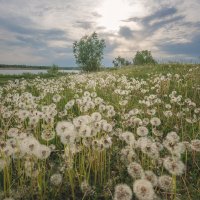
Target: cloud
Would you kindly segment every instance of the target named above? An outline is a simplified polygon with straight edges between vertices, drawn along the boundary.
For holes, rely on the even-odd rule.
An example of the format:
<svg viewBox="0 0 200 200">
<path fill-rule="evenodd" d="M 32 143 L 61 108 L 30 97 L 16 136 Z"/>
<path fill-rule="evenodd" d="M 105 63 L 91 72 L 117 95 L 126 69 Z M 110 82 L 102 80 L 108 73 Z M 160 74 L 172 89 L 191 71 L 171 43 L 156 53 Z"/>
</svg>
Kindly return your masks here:
<svg viewBox="0 0 200 200">
<path fill-rule="evenodd" d="M 129 39 L 133 37 L 133 32 L 129 27 L 125 26 L 121 27 L 120 26 L 119 35 L 125 38 Z"/>
<path fill-rule="evenodd" d="M 160 49 L 165 52 L 168 53 L 178 55 L 188 55 L 190 57 L 199 57 L 200 55 L 200 34 L 196 36 L 189 42 L 185 43 L 169 43 L 161 45 L 160 44 Z"/>
<path fill-rule="evenodd" d="M 200 5 L 199 0 L 170 0 L 166 1 L 154 0 L 110 0 L 110 8 L 105 7 L 107 0 L 87 0 L 83 1 L 79 0 L 68 1 L 62 0 L 37 0 L 33 1 L 21 0 L 0 0 L 0 62 L 7 63 L 40 64 L 50 64 L 54 63 L 63 66 L 68 66 L 76 65 L 74 60 L 72 48 L 73 41 L 78 40 L 83 36 L 91 33 L 95 30 L 106 42 L 106 46 L 103 65 L 111 65 L 113 58 L 119 55 L 131 58 L 137 50 L 142 50 L 146 49 L 151 50 L 156 57 L 168 58 L 170 56 L 197 57 L 200 50 L 198 45 L 200 41 L 200 24 L 199 19 Z M 118 17 L 114 22 L 109 18 L 105 18 L 104 14 Z M 125 5 L 120 9 L 115 8 L 116 5 Z"/>
<path fill-rule="evenodd" d="M 85 29 L 91 29 L 94 23 L 95 22 L 85 21 L 77 21 L 76 24 L 77 22 L 77 27 L 79 27 Z"/>
</svg>

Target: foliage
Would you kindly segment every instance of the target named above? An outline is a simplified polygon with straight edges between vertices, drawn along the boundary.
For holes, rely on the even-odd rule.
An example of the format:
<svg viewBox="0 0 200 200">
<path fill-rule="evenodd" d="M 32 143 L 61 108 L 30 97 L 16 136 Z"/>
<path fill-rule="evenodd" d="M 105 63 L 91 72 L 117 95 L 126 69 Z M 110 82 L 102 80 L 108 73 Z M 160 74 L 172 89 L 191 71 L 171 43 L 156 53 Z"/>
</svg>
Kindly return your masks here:
<svg viewBox="0 0 200 200">
<path fill-rule="evenodd" d="M 131 62 L 122 57 L 119 56 L 113 60 L 114 67 L 118 67 L 127 66 L 131 64 Z"/>
<path fill-rule="evenodd" d="M 83 71 L 97 71 L 100 69 L 101 61 L 103 58 L 103 50 L 105 47 L 105 42 L 103 39 L 99 39 L 97 33 L 94 32 L 92 35 L 88 36 L 87 35 L 81 38 L 80 41 L 75 41 L 73 44 L 73 51 L 76 61 L 76 63 L 80 66 Z"/>
<path fill-rule="evenodd" d="M 53 64 L 52 67 L 47 70 L 47 72 L 48 74 L 57 75 L 59 71 L 59 67 L 57 65 Z"/>
<path fill-rule="evenodd" d="M 151 52 L 152 51 L 144 50 L 142 51 L 137 51 L 137 52 L 133 60 L 134 65 L 138 65 L 151 64 L 155 64 L 158 62 L 152 57 Z"/>
</svg>

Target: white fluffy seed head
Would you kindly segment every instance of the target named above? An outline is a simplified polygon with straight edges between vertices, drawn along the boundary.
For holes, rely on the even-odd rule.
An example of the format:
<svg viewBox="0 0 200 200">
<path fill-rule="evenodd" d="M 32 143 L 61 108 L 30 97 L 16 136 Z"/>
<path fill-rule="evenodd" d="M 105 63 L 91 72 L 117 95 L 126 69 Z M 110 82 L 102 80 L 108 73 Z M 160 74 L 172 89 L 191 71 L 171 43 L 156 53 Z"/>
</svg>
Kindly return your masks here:
<svg viewBox="0 0 200 200">
<path fill-rule="evenodd" d="M 147 181 L 149 180 L 142 179 L 138 179 L 140 180 L 136 180 L 133 185 L 133 190 L 136 196 L 139 200 L 153 200 L 155 192 L 154 194 L 154 191 L 153 187 L 151 183 L 152 182 Z"/>
<path fill-rule="evenodd" d="M 124 184 L 119 184 L 115 187 L 115 191 L 113 200 L 131 200 L 132 198 L 132 191 L 130 187 L 128 185 Z"/>
<path fill-rule="evenodd" d="M 164 176 L 160 176 L 158 179 L 158 184 L 161 189 L 167 191 L 171 191 L 173 183 L 172 185 L 172 177 L 171 177 L 167 175 L 162 175 Z"/>
<path fill-rule="evenodd" d="M 57 186 L 61 184 L 62 182 L 62 175 L 58 173 L 54 174 L 53 174 L 50 179 L 51 183 L 55 186 Z"/>
<path fill-rule="evenodd" d="M 166 159 L 165 157 L 163 164 L 166 170 L 168 170 L 172 175 L 176 175 L 178 176 L 182 174 L 183 174 L 184 170 L 185 170 L 185 166 L 181 160 L 171 157 L 167 157 Z"/>
<path fill-rule="evenodd" d="M 161 120 L 159 118 L 155 117 L 151 118 L 150 122 L 152 125 L 153 126 L 159 126 L 161 124 Z"/>
<path fill-rule="evenodd" d="M 141 178 L 143 175 L 143 170 L 142 166 L 138 163 L 137 162 L 133 162 L 129 164 L 127 169 L 130 176 L 135 179 Z"/>
<path fill-rule="evenodd" d="M 200 140 L 196 139 L 194 140 L 192 140 L 191 143 L 191 149 L 195 151 L 200 152 Z"/>
<path fill-rule="evenodd" d="M 147 136 L 148 132 L 148 130 L 145 126 L 141 126 L 137 128 L 137 135 L 142 136 L 142 137 Z"/>
</svg>

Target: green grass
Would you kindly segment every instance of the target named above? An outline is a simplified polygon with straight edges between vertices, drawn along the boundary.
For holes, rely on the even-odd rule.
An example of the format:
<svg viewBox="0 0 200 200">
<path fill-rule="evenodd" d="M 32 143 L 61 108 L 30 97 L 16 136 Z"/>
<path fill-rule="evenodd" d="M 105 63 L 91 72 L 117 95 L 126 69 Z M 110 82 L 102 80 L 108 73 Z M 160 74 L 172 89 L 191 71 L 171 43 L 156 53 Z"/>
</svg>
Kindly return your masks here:
<svg viewBox="0 0 200 200">
<path fill-rule="evenodd" d="M 116 113 L 115 117 L 107 117 L 106 112 L 102 112 L 102 118 L 107 120 L 110 123 L 114 123 L 114 128 L 121 128 L 125 131 L 131 131 L 137 139 L 136 128 L 125 120 L 125 114 L 136 107 L 143 112 L 136 116 L 142 119 L 147 118 L 151 118 L 147 113 L 148 109 L 156 108 L 156 116 L 161 119 L 161 125 L 157 128 L 163 132 L 163 136 L 157 138 L 153 136 L 151 124 L 147 125 L 149 131 L 149 135 L 161 142 L 170 131 L 176 131 L 179 136 L 181 141 L 186 141 L 190 142 L 194 139 L 200 139 L 200 114 L 194 112 L 194 108 L 192 105 L 188 106 L 189 111 L 185 111 L 185 115 L 183 119 L 178 118 L 176 114 L 188 105 L 184 102 L 189 100 L 196 104 L 196 108 L 200 108 L 200 65 L 178 64 L 160 64 L 162 65 L 142 66 L 130 66 L 117 69 L 106 69 L 101 71 L 79 75 L 60 74 L 56 75 L 45 74 L 35 75 L 30 74 L 16 75 L 0 75 L 0 83 L 3 89 L 1 98 L 2 108 L 13 109 L 15 113 L 18 108 L 15 101 L 16 98 L 12 98 L 8 95 L 30 93 L 35 97 L 45 96 L 36 101 L 36 110 L 41 111 L 43 105 L 55 105 L 58 114 L 55 115 L 53 124 L 46 123 L 42 119 L 35 128 L 28 125 L 28 119 L 21 124 L 15 116 L 10 120 L 5 120 L 0 116 L 0 126 L 6 134 L 9 128 L 18 126 L 20 130 L 33 134 L 42 144 L 55 144 L 56 150 L 50 157 L 45 160 L 40 160 L 33 157 L 29 157 L 32 163 L 39 171 L 37 178 L 31 177 L 26 177 L 24 173 L 24 159 L 13 159 L 7 170 L 2 173 L 0 171 L 0 189 L 5 197 L 6 192 L 12 195 L 18 190 L 19 195 L 24 194 L 23 199 L 71 199 L 111 199 L 116 185 L 120 183 L 125 183 L 132 187 L 134 181 L 127 172 L 126 162 L 120 160 L 120 150 L 125 147 L 125 143 L 120 140 L 115 136 L 111 136 L 113 144 L 109 149 L 99 152 L 88 145 L 83 145 L 81 140 L 77 142 L 81 146 L 82 150 L 73 157 L 74 161 L 73 168 L 66 168 L 62 171 L 63 181 L 59 187 L 53 187 L 49 180 L 53 173 L 59 172 L 60 168 L 69 164 L 67 158 L 63 161 L 63 155 L 64 147 L 58 136 L 48 143 L 41 138 L 41 134 L 44 129 L 55 131 L 56 124 L 60 121 L 65 120 L 70 121 L 74 118 L 81 115 L 90 115 L 94 112 L 98 112 L 98 106 L 83 112 L 77 104 L 67 110 L 67 115 L 62 117 L 59 113 L 64 110 L 65 106 L 70 100 L 75 99 L 77 94 L 82 98 L 84 91 L 94 92 L 104 100 L 105 105 L 112 105 Z M 176 183 L 173 181 L 173 191 L 165 193 L 157 188 L 155 190 L 163 200 L 175 200 L 175 196 L 182 200 L 196 200 L 200 199 L 200 152 L 190 151 L 182 153 L 180 159 L 186 164 L 186 171 L 180 176 L 176 176 Z M 151 169 L 159 176 L 162 174 L 170 174 L 167 170 L 152 162 L 152 160 L 136 148 L 137 160 L 145 170 Z M 93 188 L 94 192 L 90 196 L 84 195 L 80 188 L 81 182 L 86 178 Z M 153 94 L 164 103 L 148 106 L 143 105 L 138 101 L 146 99 Z M 175 96 L 181 95 L 182 101 L 183 104 L 171 103 L 169 95 L 174 91 L 178 92 Z M 20 88 L 20 83 L 17 87 L 7 81 L 27 79 L 26 87 Z M 165 117 L 163 113 L 166 109 L 164 104 L 171 104 L 173 116 L 169 118 Z M 120 95 L 113 92 L 117 89 L 124 90 L 130 90 L 129 95 Z M 198 121 L 192 124 L 186 122 L 186 118 L 194 117 L 194 113 L 197 117 Z M 96 139 L 111 135 L 105 131 L 98 133 Z M 62 99 L 58 102 L 53 102 L 52 98 L 55 94 L 59 94 Z M 137 86 L 138 83 L 142 85 L 140 89 L 127 89 L 131 85 Z M 126 100 L 129 102 L 124 106 L 120 105 L 120 100 Z M 31 96 L 26 103 L 26 98 L 21 98 L 26 104 L 31 104 Z M 169 155 L 169 152 L 165 150 L 161 152 L 161 156 Z M 96 88 L 90 85 L 93 80 L 97 82 Z M 32 112 L 35 108 L 26 108 Z M 8 180 L 12 180 L 11 188 L 9 188 L 10 184 Z M 6 87 L 9 83 L 12 88 Z M 12 176 L 8 177 L 9 171 Z M 9 139 L 5 136 L 3 140 Z M 137 200 L 134 196 L 132 200 Z M 4 185 L 3 177 L 6 182 Z M 172 78 L 166 79 L 167 76 Z"/>
</svg>

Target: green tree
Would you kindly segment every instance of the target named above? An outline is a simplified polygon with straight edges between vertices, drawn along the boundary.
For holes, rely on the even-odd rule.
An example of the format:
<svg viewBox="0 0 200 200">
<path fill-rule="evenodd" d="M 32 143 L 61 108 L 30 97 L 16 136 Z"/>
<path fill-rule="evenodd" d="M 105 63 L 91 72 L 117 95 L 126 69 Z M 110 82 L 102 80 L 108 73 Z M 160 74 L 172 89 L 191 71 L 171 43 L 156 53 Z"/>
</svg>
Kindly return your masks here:
<svg viewBox="0 0 200 200">
<path fill-rule="evenodd" d="M 113 60 L 114 67 L 119 67 L 126 66 L 131 64 L 131 62 L 122 57 L 119 56 Z"/>
<path fill-rule="evenodd" d="M 78 41 L 75 41 L 73 44 L 73 52 L 77 63 L 83 71 L 97 71 L 99 70 L 101 65 L 101 61 L 103 58 L 103 51 L 105 47 L 105 40 L 101 39 L 99 39 L 97 33 L 94 32 L 92 35 L 88 36 L 87 35 L 83 37 Z"/>
<path fill-rule="evenodd" d="M 134 65 L 138 65 L 151 64 L 155 64 L 158 62 L 152 57 L 151 52 L 152 51 L 144 50 L 142 51 L 137 51 L 137 52 L 133 60 Z"/>
</svg>

